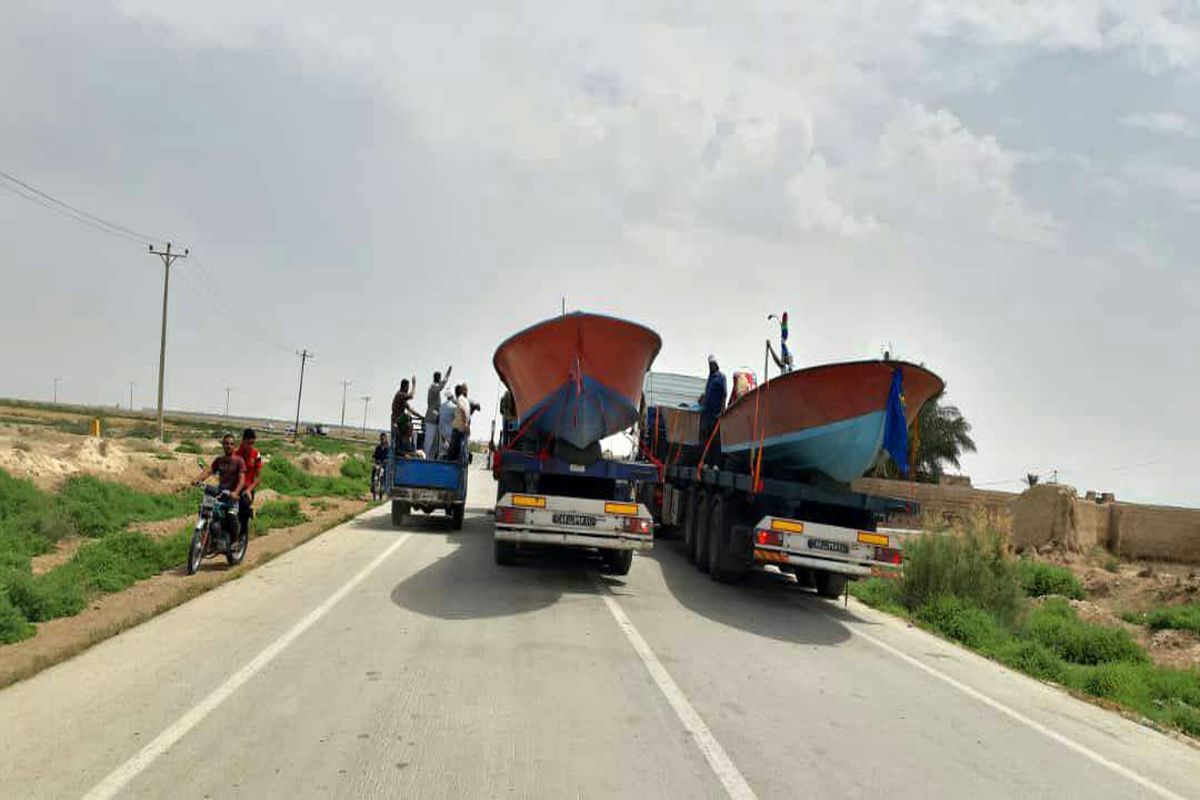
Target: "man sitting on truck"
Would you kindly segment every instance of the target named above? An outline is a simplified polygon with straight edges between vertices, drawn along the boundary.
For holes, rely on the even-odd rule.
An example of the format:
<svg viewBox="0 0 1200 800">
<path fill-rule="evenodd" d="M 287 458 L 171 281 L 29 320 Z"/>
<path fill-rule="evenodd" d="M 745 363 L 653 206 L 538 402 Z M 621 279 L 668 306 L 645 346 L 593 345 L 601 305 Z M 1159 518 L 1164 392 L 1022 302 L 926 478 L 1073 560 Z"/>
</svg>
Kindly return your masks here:
<svg viewBox="0 0 1200 800">
<path fill-rule="evenodd" d="M 708 358 L 709 374 L 704 393 L 699 400 L 701 404 L 700 423 L 700 447 L 707 445 L 708 449 L 704 459 L 706 464 L 715 464 L 719 460 L 720 450 L 720 435 L 713 436 L 719 416 L 724 409 L 726 394 L 726 380 L 724 374 L 720 372 L 716 356 L 710 354 Z"/>
</svg>

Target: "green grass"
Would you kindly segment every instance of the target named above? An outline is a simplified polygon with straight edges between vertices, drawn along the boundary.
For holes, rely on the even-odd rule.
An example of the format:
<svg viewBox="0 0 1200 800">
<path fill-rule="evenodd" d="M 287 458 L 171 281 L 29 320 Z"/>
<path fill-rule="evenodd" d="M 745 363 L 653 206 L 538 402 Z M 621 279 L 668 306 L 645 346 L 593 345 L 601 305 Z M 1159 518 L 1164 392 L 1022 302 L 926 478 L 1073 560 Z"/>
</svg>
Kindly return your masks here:
<svg viewBox="0 0 1200 800">
<path fill-rule="evenodd" d="M 344 453 L 362 457 L 366 456 L 374 446 L 374 442 L 369 442 L 336 438 L 325 436 L 305 435 L 298 440 L 305 449 L 328 455 L 335 455 Z"/>
<path fill-rule="evenodd" d="M 371 466 L 365 458 L 349 457 L 341 464 L 340 471 L 342 476 L 354 480 L 369 481 L 371 474 Z"/>
<path fill-rule="evenodd" d="M 1169 629 L 1188 630 L 1200 635 L 1200 602 L 1194 602 L 1186 604 L 1156 608 L 1148 612 L 1126 614 L 1124 618 L 1128 621 L 1137 624 L 1145 625 L 1156 630 Z"/>
<path fill-rule="evenodd" d="M 202 453 L 201 447 L 195 442 L 189 440 L 181 443 L 176 447 L 176 452 L 179 453 L 198 454 Z"/>
<path fill-rule="evenodd" d="M 82 535 L 92 537 L 102 536 L 122 530 L 131 522 L 160 520 L 184 515 L 194 511 L 197 504 L 197 494 L 192 491 L 176 494 L 156 494 L 140 492 L 120 484 L 100 480 L 90 476 L 79 476 L 69 480 L 59 496 L 59 502 L 74 522 L 77 531 Z"/>
<path fill-rule="evenodd" d="M 850 585 L 852 594 L 868 605 L 909 618 L 917 624 L 1021 672 L 1124 707 L 1196 737 L 1200 737 L 1200 670 L 1183 670 L 1156 666 L 1126 630 L 1081 621 L 1065 597 L 1049 597 L 1034 605 L 1023 595 L 1074 594 L 1074 585 L 1057 568 L 1043 569 L 1019 563 L 997 551 L 989 537 L 970 534 L 963 536 L 926 536 L 907 547 L 904 576 L 897 580 L 874 578 Z M 1200 622 L 1200 602 L 1130 616 L 1132 622 L 1185 629 Z"/>
<path fill-rule="evenodd" d="M 297 497 L 328 496 L 356 497 L 366 492 L 369 488 L 366 480 L 357 480 L 339 476 L 314 476 L 304 471 L 285 458 L 276 456 L 263 466 L 260 487 L 274 490 L 281 494 Z"/>
<path fill-rule="evenodd" d="M 1085 595 L 1083 587 L 1068 568 L 1026 559 L 1021 559 L 1018 563 L 1018 574 L 1022 589 L 1027 596 L 1034 597 L 1049 595 L 1059 595 L 1072 599 L 1082 599 Z"/>
<path fill-rule="evenodd" d="M 279 501 L 279 500 L 266 502 L 256 511 L 251 530 L 257 535 L 262 535 L 274 528 L 291 527 L 308 521 L 307 516 L 303 514 L 297 501 L 293 500 Z"/>
<path fill-rule="evenodd" d="M 33 636 L 36 632 L 36 628 L 28 622 L 22 611 L 12 604 L 7 594 L 0 591 L 0 644 L 14 643 Z"/>
<path fill-rule="evenodd" d="M 911 611 L 942 597 L 955 597 L 995 615 L 1003 621 L 1011 622 L 1021 609 L 1022 597 L 1015 561 L 1006 554 L 1002 535 L 988 530 L 969 530 L 959 535 L 928 535 L 915 538 L 906 545 L 904 574 L 899 587 L 901 603 Z"/>
<path fill-rule="evenodd" d="M 1040 606 L 1031 609 L 1023 621 L 1018 632 L 1022 637 L 1042 644 L 1065 661 L 1076 664 L 1091 665 L 1115 662 L 1146 663 L 1149 659 L 1145 652 L 1125 629 L 1088 623 L 1079 619 L 1066 600 L 1059 598 L 1050 598 Z"/>
</svg>

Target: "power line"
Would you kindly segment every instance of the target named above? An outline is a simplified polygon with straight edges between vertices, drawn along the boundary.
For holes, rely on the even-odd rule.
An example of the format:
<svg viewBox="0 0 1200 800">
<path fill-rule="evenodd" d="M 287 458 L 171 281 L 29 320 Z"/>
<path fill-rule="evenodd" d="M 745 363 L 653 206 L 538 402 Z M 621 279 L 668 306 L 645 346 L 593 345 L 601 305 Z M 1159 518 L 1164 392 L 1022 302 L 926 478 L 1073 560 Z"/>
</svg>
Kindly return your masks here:
<svg viewBox="0 0 1200 800">
<path fill-rule="evenodd" d="M 22 198 L 46 208 L 59 212 L 95 229 L 142 245 L 161 238 L 145 234 L 99 216 L 58 198 L 0 169 L 0 188 L 4 188 Z"/>
</svg>

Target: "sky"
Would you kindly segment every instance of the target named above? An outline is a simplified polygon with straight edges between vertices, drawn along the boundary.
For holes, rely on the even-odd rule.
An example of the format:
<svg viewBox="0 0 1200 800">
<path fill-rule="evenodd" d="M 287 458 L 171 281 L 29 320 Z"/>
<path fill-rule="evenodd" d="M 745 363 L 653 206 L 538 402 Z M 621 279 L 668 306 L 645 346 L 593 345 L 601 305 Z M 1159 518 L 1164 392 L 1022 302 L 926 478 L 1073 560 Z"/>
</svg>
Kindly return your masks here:
<svg viewBox="0 0 1200 800">
<path fill-rule="evenodd" d="M 377 427 L 400 378 L 416 373 L 420 398 L 433 370 L 450 365 L 490 416 L 499 392 L 490 357 L 506 335 L 567 308 L 611 313 L 655 327 L 665 343 L 654 368 L 702 375 L 710 351 L 728 368 L 761 364 L 768 314 L 789 311 L 797 365 L 893 354 L 934 368 L 973 427 L 978 450 L 962 464 L 977 485 L 1015 490 L 1026 472 L 1050 473 L 1083 489 L 1115 491 L 1119 499 L 1200 505 L 1200 272 L 1200 6 L 1165 0 L 952 0 L 724 3 L 488 4 L 341 1 L 130 0 L 60 4 L 8 0 L 0 5 L 0 170 L 136 234 L 106 231 L 0 190 L 0 395 L 48 400 L 57 376 L 61 401 L 104 403 L 155 404 L 163 268 L 145 239 L 189 247 L 190 257 L 172 268 L 166 376 L 167 407 L 220 412 L 229 392 L 231 413 L 292 418 L 302 349 L 309 348 L 302 417 L 338 422 L 347 379 L 347 421 Z"/>
</svg>

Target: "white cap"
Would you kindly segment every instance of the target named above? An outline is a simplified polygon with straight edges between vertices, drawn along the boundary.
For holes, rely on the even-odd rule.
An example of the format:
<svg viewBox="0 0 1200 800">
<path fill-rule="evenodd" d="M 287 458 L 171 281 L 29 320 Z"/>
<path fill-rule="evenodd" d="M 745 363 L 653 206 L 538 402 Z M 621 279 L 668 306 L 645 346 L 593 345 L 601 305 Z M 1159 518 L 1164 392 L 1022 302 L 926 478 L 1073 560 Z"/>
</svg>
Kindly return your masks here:
<svg viewBox="0 0 1200 800">
<path fill-rule="evenodd" d="M 707 357 L 708 362 L 712 364 L 718 363 L 715 355 L 710 353 Z"/>
</svg>

